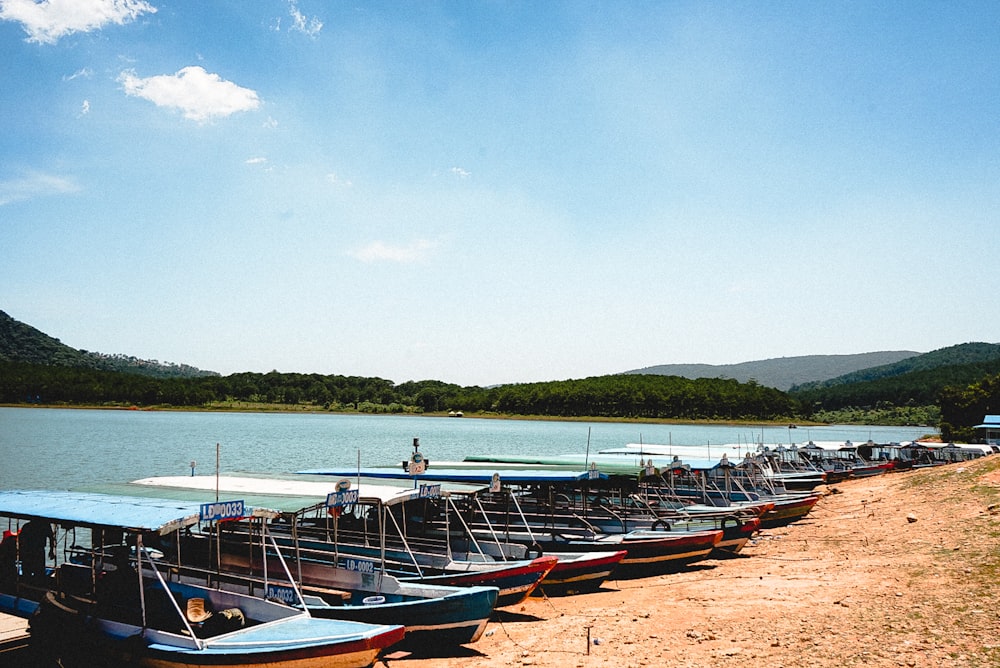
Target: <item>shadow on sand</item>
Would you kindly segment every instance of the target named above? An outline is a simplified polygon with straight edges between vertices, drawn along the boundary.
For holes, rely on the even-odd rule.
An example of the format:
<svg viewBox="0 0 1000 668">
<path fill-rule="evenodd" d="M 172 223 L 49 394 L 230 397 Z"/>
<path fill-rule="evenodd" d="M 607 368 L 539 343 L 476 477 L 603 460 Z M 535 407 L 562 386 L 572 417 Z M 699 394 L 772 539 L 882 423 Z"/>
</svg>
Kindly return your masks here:
<svg viewBox="0 0 1000 668">
<path fill-rule="evenodd" d="M 388 667 L 399 664 L 410 659 L 417 660 L 435 658 L 439 659 L 450 658 L 486 658 L 485 654 L 466 646 L 448 646 L 444 647 L 410 648 L 408 650 L 391 652 L 381 657 L 381 662 Z"/>
</svg>

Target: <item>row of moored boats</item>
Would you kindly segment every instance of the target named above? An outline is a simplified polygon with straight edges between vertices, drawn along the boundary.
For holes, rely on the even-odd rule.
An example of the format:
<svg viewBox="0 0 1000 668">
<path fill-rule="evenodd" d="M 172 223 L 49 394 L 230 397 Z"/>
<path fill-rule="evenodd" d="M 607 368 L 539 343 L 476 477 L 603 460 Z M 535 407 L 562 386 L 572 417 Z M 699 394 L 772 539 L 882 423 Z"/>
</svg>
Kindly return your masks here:
<svg viewBox="0 0 1000 668">
<path fill-rule="evenodd" d="M 0 492 L 0 515 L 7 523 L 0 551 L 0 611 L 30 618 L 31 651 L 66 666 L 98 656 L 143 666 L 369 666 L 388 650 L 442 653 L 478 641 L 495 609 L 515 605 L 532 595 L 563 596 L 597 591 L 608 579 L 639 578 L 684 570 L 697 561 L 737 555 L 758 531 L 802 520 L 819 500 L 818 485 L 934 462 L 959 461 L 985 453 L 972 447 L 925 444 L 808 444 L 800 447 L 631 445 L 598 453 L 549 457 L 471 456 L 460 462 L 427 462 L 415 438 L 413 452 L 401 467 L 316 469 L 285 475 L 229 475 L 158 477 L 72 490 L 10 490 Z"/>
</svg>

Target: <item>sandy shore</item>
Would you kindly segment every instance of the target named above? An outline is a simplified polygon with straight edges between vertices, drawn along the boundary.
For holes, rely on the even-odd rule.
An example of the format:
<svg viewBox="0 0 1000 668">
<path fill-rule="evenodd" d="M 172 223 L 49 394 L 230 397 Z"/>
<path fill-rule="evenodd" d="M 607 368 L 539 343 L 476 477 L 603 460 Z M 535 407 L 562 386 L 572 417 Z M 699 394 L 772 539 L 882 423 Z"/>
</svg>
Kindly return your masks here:
<svg viewBox="0 0 1000 668">
<path fill-rule="evenodd" d="M 683 572 L 645 579 L 610 581 L 597 593 L 560 598 L 535 598 L 497 613 L 482 639 L 458 653 L 424 658 L 387 656 L 382 663 L 394 667 L 553 666 L 557 667 L 628 666 L 726 667 L 765 666 L 771 668 L 857 666 L 1000 666 L 1000 517 L 993 506 L 1000 503 L 1000 455 L 970 463 L 845 482 L 828 491 L 806 519 L 784 528 L 764 531 L 736 558 L 703 562 Z"/>
</svg>

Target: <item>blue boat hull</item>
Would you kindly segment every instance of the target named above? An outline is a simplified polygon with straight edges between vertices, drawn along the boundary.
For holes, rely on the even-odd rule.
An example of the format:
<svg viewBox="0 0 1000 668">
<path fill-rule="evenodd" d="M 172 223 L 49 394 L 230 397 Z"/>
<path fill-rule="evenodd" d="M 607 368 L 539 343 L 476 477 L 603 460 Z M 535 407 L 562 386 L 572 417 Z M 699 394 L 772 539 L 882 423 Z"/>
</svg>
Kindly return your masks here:
<svg viewBox="0 0 1000 668">
<path fill-rule="evenodd" d="M 364 668 L 373 664 L 383 650 L 403 639 L 404 629 L 400 626 L 378 626 L 311 618 L 304 615 L 275 624 L 261 624 L 244 628 L 199 641 L 176 631 L 148 628 L 92 615 L 69 600 L 48 593 L 40 603 L 38 612 L 31 620 L 31 648 L 35 655 L 70 664 L 79 658 L 87 665 L 132 665 L 144 668 L 194 668 L 226 666 L 245 668 Z"/>
<path fill-rule="evenodd" d="M 477 641 L 484 631 L 497 601 L 498 589 L 490 587 L 468 587 L 442 597 L 417 600 L 404 600 L 390 595 L 382 596 L 383 602 L 365 605 L 363 601 L 353 601 L 346 605 L 308 605 L 309 612 L 316 617 L 348 620 L 376 624 L 403 624 L 407 630 L 402 645 L 410 649 L 431 646 L 468 644 Z"/>
</svg>

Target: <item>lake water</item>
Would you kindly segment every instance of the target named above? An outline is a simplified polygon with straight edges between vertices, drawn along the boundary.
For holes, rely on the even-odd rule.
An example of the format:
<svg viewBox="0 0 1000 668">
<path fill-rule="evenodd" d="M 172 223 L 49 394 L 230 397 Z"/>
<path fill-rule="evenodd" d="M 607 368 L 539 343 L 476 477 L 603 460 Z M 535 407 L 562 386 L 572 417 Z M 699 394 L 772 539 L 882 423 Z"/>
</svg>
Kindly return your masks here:
<svg viewBox="0 0 1000 668">
<path fill-rule="evenodd" d="M 178 412 L 20 408 L 0 408 L 0 489 L 67 488 L 92 483 L 123 482 L 153 475 L 181 475 L 190 473 L 193 460 L 198 474 L 215 473 L 217 444 L 222 472 L 277 473 L 330 466 L 361 466 L 396 465 L 410 455 L 414 438 L 420 438 L 420 450 L 430 461 L 459 460 L 470 454 L 507 454 L 542 455 L 578 453 L 591 452 L 637 442 L 694 445 L 764 442 L 770 444 L 827 440 L 884 442 L 912 440 L 934 431 L 930 428 L 880 427 L 872 426 L 772 427 L 543 421 L 370 415 Z"/>
</svg>

